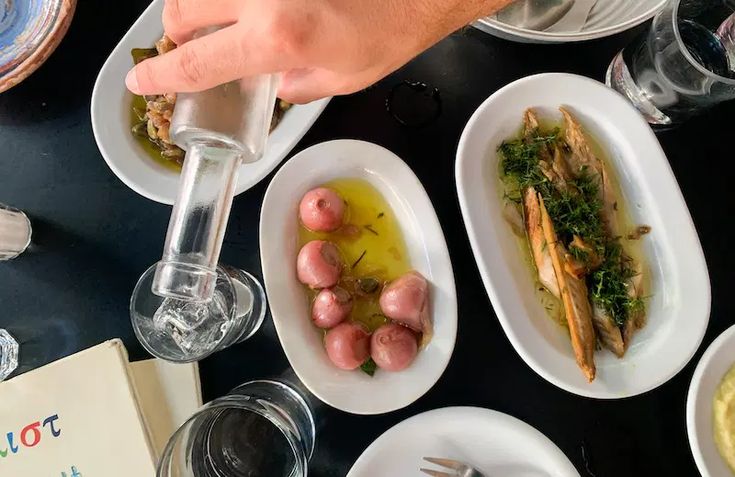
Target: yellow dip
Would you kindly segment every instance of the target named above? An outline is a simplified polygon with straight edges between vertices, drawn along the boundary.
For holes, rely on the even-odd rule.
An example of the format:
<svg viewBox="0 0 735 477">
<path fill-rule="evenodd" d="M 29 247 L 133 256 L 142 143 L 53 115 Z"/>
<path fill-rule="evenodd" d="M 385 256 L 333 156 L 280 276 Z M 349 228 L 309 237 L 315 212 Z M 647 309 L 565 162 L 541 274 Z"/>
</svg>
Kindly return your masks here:
<svg viewBox="0 0 735 477">
<path fill-rule="evenodd" d="M 735 366 L 733 366 L 723 378 L 715 394 L 713 404 L 714 440 L 721 455 L 735 475 Z"/>
<path fill-rule="evenodd" d="M 401 276 L 411 270 L 409 255 L 397 220 L 389 205 L 379 192 L 367 182 L 359 179 L 339 179 L 322 185 L 337 192 L 347 203 L 347 211 L 345 219 L 346 226 L 340 231 L 327 233 L 312 232 L 301 225 L 299 233 L 299 247 L 314 239 L 331 241 L 338 247 L 344 260 L 345 266 L 339 285 L 347 290 L 355 299 L 350 319 L 363 323 L 369 330 L 373 331 L 388 321 L 382 313 L 378 302 L 379 292 L 365 297 L 354 292 L 356 279 L 368 277 L 377 279 L 382 285 Z M 317 293 L 307 288 L 308 298 L 312 301 Z"/>
</svg>

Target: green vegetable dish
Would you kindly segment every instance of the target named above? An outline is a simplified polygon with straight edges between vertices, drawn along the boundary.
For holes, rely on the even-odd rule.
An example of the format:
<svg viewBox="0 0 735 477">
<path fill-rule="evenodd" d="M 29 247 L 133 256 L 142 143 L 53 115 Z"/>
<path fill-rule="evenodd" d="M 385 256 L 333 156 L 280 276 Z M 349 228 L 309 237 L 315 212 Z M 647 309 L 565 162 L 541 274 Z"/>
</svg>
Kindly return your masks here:
<svg viewBox="0 0 735 477">
<path fill-rule="evenodd" d="M 131 106 L 131 130 L 133 135 L 138 141 L 149 156 L 161 164 L 174 170 L 179 171 L 184 160 L 184 151 L 171 142 L 169 135 L 170 121 L 175 106 L 176 98 L 176 93 L 169 93 L 161 95 L 134 96 Z M 164 36 L 156 42 L 154 48 L 137 48 L 130 51 L 135 65 L 142 61 L 173 50 L 177 47 L 168 37 Z M 291 104 L 281 100 L 277 100 L 271 125 L 271 131 L 278 125 L 286 111 L 290 108 Z"/>
<path fill-rule="evenodd" d="M 645 324 L 644 271 L 641 260 L 635 252 L 637 241 L 650 232 L 650 227 L 625 225 L 624 208 L 613 177 L 594 142 L 589 139 L 576 119 L 565 108 L 560 108 L 564 119 L 560 127 L 543 127 L 532 109 L 525 113 L 522 132 L 519 137 L 507 140 L 499 147 L 501 177 L 504 184 L 506 205 L 504 214 L 516 233 L 522 238 L 539 283 L 547 310 L 558 313 L 562 322 L 568 327 L 577 363 L 590 382 L 595 378 L 594 352 L 600 344 L 621 358 L 631 344 L 634 333 Z"/>
</svg>

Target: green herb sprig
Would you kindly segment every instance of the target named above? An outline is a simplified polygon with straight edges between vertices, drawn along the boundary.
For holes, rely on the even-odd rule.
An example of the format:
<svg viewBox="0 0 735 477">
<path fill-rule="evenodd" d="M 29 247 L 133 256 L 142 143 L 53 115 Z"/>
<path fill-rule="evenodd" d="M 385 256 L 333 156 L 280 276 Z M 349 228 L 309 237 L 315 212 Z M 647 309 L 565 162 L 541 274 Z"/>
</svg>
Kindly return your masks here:
<svg viewBox="0 0 735 477">
<path fill-rule="evenodd" d="M 360 367 L 361 370 L 367 374 L 372 377 L 375 373 L 377 369 L 377 365 L 373 360 L 372 358 L 368 358 L 368 360 L 363 363 Z"/>
</svg>

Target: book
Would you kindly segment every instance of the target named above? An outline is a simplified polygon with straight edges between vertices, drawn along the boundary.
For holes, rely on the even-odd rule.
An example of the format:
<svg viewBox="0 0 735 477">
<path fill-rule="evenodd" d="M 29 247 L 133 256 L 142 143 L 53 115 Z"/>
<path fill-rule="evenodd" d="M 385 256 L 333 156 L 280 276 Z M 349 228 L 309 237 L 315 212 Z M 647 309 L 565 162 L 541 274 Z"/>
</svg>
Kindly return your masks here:
<svg viewBox="0 0 735 477">
<path fill-rule="evenodd" d="M 0 466 L 0 477 L 104 477 L 155 476 L 156 462 L 168 438 L 202 403 L 197 365 L 177 365 L 155 360 L 129 363 L 127 353 L 120 340 L 111 340 L 16 377 L 0 384 Z"/>
<path fill-rule="evenodd" d="M 202 406 L 198 367 L 196 363 L 186 364 L 176 364 L 157 359 L 152 359 L 130 363 L 129 367 L 138 402 L 156 462 L 159 458 L 171 435 L 198 409 Z"/>
</svg>

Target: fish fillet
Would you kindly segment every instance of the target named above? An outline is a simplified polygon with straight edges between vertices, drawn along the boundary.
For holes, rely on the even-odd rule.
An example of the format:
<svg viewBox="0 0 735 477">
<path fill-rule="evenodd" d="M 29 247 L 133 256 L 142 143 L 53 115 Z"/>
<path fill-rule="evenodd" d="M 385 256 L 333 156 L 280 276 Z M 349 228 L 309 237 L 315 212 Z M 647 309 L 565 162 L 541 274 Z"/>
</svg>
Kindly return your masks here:
<svg viewBox="0 0 735 477">
<path fill-rule="evenodd" d="M 533 109 L 530 108 L 525 111 L 524 116 L 524 136 L 528 137 L 532 135 L 533 132 L 539 128 L 539 123 L 538 118 Z"/>
<path fill-rule="evenodd" d="M 563 116 L 564 122 L 564 132 L 565 140 L 572 153 L 568 158 L 569 165 L 572 173 L 576 176 L 586 170 L 588 174 L 596 175 L 602 175 L 602 162 L 596 157 L 588 143 L 581 126 L 566 108 L 561 107 L 560 110 Z"/>
<path fill-rule="evenodd" d="M 576 176 L 586 174 L 597 180 L 599 188 L 598 194 L 602 204 L 602 218 L 609 234 L 613 237 L 619 236 L 619 225 L 617 215 L 617 200 L 603 163 L 593 152 L 578 121 L 562 106 L 560 110 L 564 118 L 565 133 L 565 140 L 571 150 L 571 154 L 566 157 L 572 174 Z"/>
<path fill-rule="evenodd" d="M 620 329 L 617 325 L 603 309 L 595 305 L 593 309 L 593 323 L 598 337 L 603 346 L 607 348 L 611 351 L 618 357 L 623 357 L 626 348 L 623 340 L 623 336 Z"/>
<path fill-rule="evenodd" d="M 523 194 L 523 200 L 524 220 L 528 241 L 530 247 L 540 283 L 555 297 L 560 298 L 559 286 L 556 278 L 550 253 L 543 230 L 541 222 L 541 212 L 539 204 L 539 197 L 536 191 L 533 187 L 528 187 Z"/>
<path fill-rule="evenodd" d="M 529 107 L 524 114 L 524 128 L 523 135 L 527 141 L 531 140 L 540 127 L 538 117 L 533 109 Z M 538 151 L 541 161 L 550 162 L 552 158 L 552 152 L 547 144 L 544 144 L 540 146 Z"/>
<path fill-rule="evenodd" d="M 554 147 L 554 151 L 552 165 L 554 171 L 563 181 L 567 182 L 571 180 L 572 176 L 567 163 L 561 148 L 558 144 Z"/>
<path fill-rule="evenodd" d="M 565 269 L 565 253 L 563 245 L 559 243 L 553 225 L 546 209 L 542 198 L 538 196 L 541 215 L 541 224 L 551 257 L 554 270 L 560 290 L 570 334 L 572 345 L 577 363 L 590 383 L 594 380 L 596 372 L 594 360 L 594 352 L 596 341 L 586 283 L 583 279 L 578 279 L 567 273 Z"/>
<path fill-rule="evenodd" d="M 623 334 L 624 348 L 627 350 L 631 343 L 634 334 L 645 325 L 645 313 L 641 311 L 631 314 L 623 327 Z M 629 295 L 634 298 L 638 298 L 643 296 L 643 272 L 641 264 L 635 261 L 634 268 L 637 273 L 630 280 L 630 284 Z"/>
</svg>

